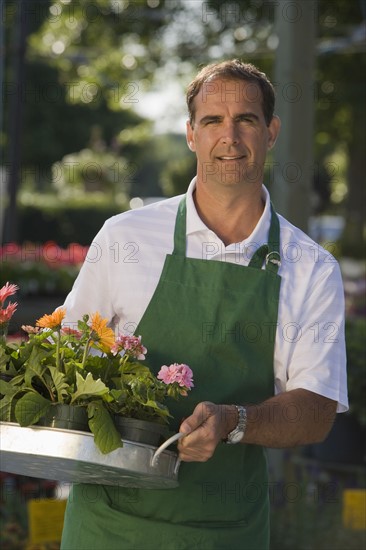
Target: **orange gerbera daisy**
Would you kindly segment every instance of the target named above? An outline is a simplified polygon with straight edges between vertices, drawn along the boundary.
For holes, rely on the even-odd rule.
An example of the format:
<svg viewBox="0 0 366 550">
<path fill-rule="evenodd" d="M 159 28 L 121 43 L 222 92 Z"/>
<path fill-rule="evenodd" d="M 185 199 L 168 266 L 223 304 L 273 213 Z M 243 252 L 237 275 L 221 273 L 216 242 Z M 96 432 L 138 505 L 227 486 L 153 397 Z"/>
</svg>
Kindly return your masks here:
<svg viewBox="0 0 366 550">
<path fill-rule="evenodd" d="M 61 327 L 62 320 L 63 320 L 66 314 L 66 309 L 62 308 L 55 310 L 52 314 L 48 315 L 47 314 L 42 317 L 36 321 L 36 326 L 44 328 L 57 329 Z"/>
<path fill-rule="evenodd" d="M 100 346 L 104 352 L 109 352 L 115 343 L 115 336 L 114 332 L 111 328 L 107 326 L 108 320 L 102 318 L 98 311 L 92 315 L 91 320 L 91 329 L 97 336 L 97 340 Z"/>
</svg>

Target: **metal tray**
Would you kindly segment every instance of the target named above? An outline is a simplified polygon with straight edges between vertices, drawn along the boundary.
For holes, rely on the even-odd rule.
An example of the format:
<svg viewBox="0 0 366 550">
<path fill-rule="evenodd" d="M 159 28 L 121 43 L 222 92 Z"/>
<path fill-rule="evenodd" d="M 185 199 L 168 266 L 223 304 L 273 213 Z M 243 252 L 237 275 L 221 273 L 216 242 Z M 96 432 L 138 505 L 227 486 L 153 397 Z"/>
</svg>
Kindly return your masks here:
<svg viewBox="0 0 366 550">
<path fill-rule="evenodd" d="M 0 422 L 0 470 L 7 472 L 45 479 L 67 482 L 92 483 L 136 488 L 155 489 L 173 488 L 178 486 L 178 471 L 180 462 L 177 453 L 164 450 L 170 440 L 158 449 L 149 445 L 123 440 L 123 447 L 108 454 L 102 454 L 94 444 L 93 435 L 85 432 L 37 426 L 21 427 L 17 423 Z M 180 436 L 173 436 L 172 441 L 176 439 Z"/>
</svg>

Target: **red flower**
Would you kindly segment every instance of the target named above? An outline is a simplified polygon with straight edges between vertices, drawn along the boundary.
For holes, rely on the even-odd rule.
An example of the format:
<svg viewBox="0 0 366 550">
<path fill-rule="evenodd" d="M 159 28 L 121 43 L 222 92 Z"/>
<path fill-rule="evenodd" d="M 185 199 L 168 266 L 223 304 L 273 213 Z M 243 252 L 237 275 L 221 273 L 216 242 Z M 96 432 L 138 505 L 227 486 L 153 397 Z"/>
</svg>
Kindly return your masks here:
<svg viewBox="0 0 366 550">
<path fill-rule="evenodd" d="M 0 290 L 0 305 L 2 305 L 7 298 L 15 294 L 19 288 L 17 285 L 7 282 Z"/>
<path fill-rule="evenodd" d="M 74 329 L 65 326 L 61 329 L 61 333 L 64 335 L 71 336 L 75 338 L 76 340 L 80 340 L 82 336 L 82 332 L 78 330 Z"/>
<path fill-rule="evenodd" d="M 16 302 L 14 303 L 9 303 L 7 307 L 3 309 L 0 309 L 0 325 L 7 324 L 15 312 L 18 304 Z"/>
</svg>

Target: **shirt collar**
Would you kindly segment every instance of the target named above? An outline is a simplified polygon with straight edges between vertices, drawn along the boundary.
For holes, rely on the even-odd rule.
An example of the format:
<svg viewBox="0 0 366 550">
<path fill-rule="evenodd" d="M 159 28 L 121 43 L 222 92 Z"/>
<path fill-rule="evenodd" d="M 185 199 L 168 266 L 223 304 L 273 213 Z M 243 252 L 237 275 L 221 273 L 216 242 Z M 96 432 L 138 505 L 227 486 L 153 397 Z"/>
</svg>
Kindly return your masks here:
<svg viewBox="0 0 366 550">
<path fill-rule="evenodd" d="M 269 193 L 266 187 L 262 184 L 262 197 L 265 203 L 264 209 L 262 215 L 252 233 L 241 242 L 247 245 L 250 244 L 256 244 L 259 246 L 268 241 L 268 236 L 271 218 L 270 197 Z M 213 232 L 204 223 L 199 216 L 197 212 L 193 198 L 193 193 L 196 186 L 196 177 L 191 181 L 186 194 L 186 207 L 187 211 L 186 230 L 186 235 L 188 235 L 199 232 Z"/>
</svg>

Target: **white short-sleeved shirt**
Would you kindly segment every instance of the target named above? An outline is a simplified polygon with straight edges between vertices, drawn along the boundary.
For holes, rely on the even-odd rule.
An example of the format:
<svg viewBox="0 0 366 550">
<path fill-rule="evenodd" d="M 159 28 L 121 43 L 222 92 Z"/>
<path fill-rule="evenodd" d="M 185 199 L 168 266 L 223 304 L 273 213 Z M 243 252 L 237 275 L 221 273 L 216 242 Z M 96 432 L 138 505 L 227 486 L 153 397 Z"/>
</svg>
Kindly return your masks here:
<svg viewBox="0 0 366 550">
<path fill-rule="evenodd" d="M 275 393 L 301 388 L 315 392 L 338 402 L 338 413 L 348 410 L 346 374 L 346 358 L 344 336 L 344 298 L 342 281 L 338 263 L 331 255 L 280 215 L 281 265 L 279 271 L 281 286 L 277 327 L 272 327 L 275 335 L 274 369 Z M 94 240 L 79 275 L 64 305 L 67 311 L 66 322 L 72 325 L 86 313 L 92 314 L 96 311 L 109 320 L 119 333 L 133 333 L 144 313 L 157 286 L 166 255 L 172 253 L 175 219 L 181 195 L 138 209 L 129 211 L 108 219 Z M 192 258 L 225 261 L 247 266 L 256 249 L 266 242 L 270 224 L 270 198 L 267 190 L 263 185 L 264 211 L 253 233 L 242 242 L 225 246 L 218 236 L 206 226 L 197 214 L 192 195 L 195 185 L 195 178 L 191 183 L 187 192 L 187 256 Z"/>
</svg>

